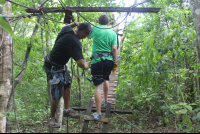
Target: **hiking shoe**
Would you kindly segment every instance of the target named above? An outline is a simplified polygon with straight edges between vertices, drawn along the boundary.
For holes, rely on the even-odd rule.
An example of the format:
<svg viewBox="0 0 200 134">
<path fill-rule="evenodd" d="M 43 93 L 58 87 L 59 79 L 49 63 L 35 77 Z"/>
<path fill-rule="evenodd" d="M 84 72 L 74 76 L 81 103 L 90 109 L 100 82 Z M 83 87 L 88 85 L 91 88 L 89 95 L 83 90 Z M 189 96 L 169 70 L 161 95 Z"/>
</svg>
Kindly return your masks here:
<svg viewBox="0 0 200 134">
<path fill-rule="evenodd" d="M 53 118 L 50 118 L 49 123 L 50 127 L 55 128 L 60 128 L 60 124 L 58 123 L 56 123 L 55 117 L 51 117 Z"/>
<path fill-rule="evenodd" d="M 73 109 L 70 109 L 67 113 L 64 109 L 63 114 L 63 116 L 66 117 L 70 116 L 72 118 L 76 118 L 76 119 L 80 118 L 80 114 L 76 113 L 75 113 Z"/>
<path fill-rule="evenodd" d="M 99 121 L 101 117 L 102 114 L 99 114 L 96 112 L 92 114 L 95 120 Z"/>
<path fill-rule="evenodd" d="M 106 107 L 108 102 L 109 101 L 106 101 L 102 100 L 102 104 L 101 102 L 102 106 Z"/>
</svg>

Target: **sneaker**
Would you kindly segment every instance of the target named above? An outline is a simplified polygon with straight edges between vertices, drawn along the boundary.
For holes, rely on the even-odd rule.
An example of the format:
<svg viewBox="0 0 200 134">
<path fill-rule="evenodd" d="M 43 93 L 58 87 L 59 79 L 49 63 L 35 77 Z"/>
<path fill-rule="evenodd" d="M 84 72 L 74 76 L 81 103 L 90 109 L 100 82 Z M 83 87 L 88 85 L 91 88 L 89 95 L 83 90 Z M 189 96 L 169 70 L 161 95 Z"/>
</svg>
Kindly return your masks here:
<svg viewBox="0 0 200 134">
<path fill-rule="evenodd" d="M 100 117 L 101 119 L 102 114 L 99 114 L 96 112 L 92 114 L 95 120 L 99 121 Z"/>
<path fill-rule="evenodd" d="M 67 113 L 64 109 L 63 113 L 63 117 L 67 117 L 70 116 L 72 118 L 76 118 L 76 119 L 80 118 L 80 114 L 75 113 L 73 109 L 70 109 Z"/>
<path fill-rule="evenodd" d="M 55 128 L 60 128 L 60 124 L 58 123 L 56 123 L 55 118 L 56 117 L 52 117 L 51 119 L 50 117 L 49 123 L 50 127 Z"/>
<path fill-rule="evenodd" d="M 102 106 L 106 107 L 108 102 L 109 101 L 106 101 L 102 100 Z"/>
</svg>

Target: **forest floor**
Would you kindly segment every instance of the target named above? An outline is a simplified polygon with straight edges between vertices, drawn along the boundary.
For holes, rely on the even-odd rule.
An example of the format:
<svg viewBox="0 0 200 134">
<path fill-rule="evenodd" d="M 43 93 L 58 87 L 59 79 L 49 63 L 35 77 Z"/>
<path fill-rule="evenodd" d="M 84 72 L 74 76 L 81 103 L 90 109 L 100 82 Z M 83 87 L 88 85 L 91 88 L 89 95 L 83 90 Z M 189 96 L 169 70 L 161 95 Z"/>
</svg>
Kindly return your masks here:
<svg viewBox="0 0 200 134">
<path fill-rule="evenodd" d="M 144 133 L 142 132 L 149 133 L 191 133 L 191 131 L 187 129 L 189 128 L 184 127 L 181 129 L 175 128 L 175 122 L 170 122 L 167 124 L 162 124 L 161 122 L 153 121 L 152 121 L 149 126 L 149 122 L 144 120 L 145 118 L 139 120 L 133 119 L 132 121 L 134 125 L 134 126 L 131 127 L 130 121 L 130 115 L 121 115 L 125 119 L 123 119 L 112 113 L 110 117 L 110 120 L 107 133 Z M 62 128 L 53 132 L 59 133 L 81 133 L 84 122 L 84 114 L 83 114 L 80 119 L 77 119 L 69 118 L 68 124 L 68 128 L 67 125 L 67 121 L 64 121 L 62 125 Z M 87 133 L 102 133 L 103 125 L 103 123 L 101 122 L 94 121 L 90 121 L 88 127 Z M 52 132 L 49 128 L 50 127 L 46 127 L 42 128 L 39 128 L 34 130 L 28 131 L 24 131 L 25 133 L 29 132 L 36 133 L 47 133 Z M 48 124 L 46 123 L 42 124 L 44 125 L 28 125 L 24 124 L 24 129 L 31 129 L 39 127 L 45 126 Z M 196 133 L 200 133 L 200 131 L 193 131 Z M 196 127 L 194 126 L 199 124 L 193 124 L 193 128 Z M 66 118 L 62 119 L 64 120 L 68 119 Z M 14 131 L 13 129 L 13 132 L 15 132 L 18 130 Z M 13 124 L 13 126 L 17 126 L 15 125 Z"/>
</svg>

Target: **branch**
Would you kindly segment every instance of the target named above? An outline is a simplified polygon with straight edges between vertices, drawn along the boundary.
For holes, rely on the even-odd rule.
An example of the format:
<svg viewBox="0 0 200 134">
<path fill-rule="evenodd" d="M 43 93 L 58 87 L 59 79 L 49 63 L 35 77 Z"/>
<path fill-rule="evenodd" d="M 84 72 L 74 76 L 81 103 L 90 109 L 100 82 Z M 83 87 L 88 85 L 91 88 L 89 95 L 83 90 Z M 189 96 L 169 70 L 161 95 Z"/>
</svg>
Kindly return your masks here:
<svg viewBox="0 0 200 134">
<path fill-rule="evenodd" d="M 14 2 L 10 0 L 5 0 L 7 1 L 14 4 L 27 8 L 31 8 L 26 6 L 25 6 L 18 3 Z M 32 7 L 31 9 L 33 9 Z"/>
<path fill-rule="evenodd" d="M 34 8 L 36 8 L 34 0 L 32 0 Z"/>
<path fill-rule="evenodd" d="M 44 4 L 48 1 L 50 0 L 46 0 L 43 4 L 41 4 L 40 8 L 43 7 Z"/>
</svg>

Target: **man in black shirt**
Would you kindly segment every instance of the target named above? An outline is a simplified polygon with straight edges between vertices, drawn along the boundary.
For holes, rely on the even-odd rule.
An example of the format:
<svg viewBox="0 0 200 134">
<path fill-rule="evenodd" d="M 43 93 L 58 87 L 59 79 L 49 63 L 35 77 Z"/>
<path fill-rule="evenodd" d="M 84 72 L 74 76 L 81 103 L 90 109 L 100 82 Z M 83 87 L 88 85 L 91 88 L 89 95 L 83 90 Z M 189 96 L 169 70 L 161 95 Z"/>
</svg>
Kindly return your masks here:
<svg viewBox="0 0 200 134">
<path fill-rule="evenodd" d="M 71 109 L 70 108 L 70 97 L 71 79 L 66 65 L 69 60 L 71 57 L 76 61 L 78 66 L 84 69 L 88 69 L 89 67 L 89 62 L 85 62 L 84 59 L 82 52 L 82 46 L 79 40 L 85 38 L 91 34 L 92 30 L 91 24 L 87 23 L 74 23 L 63 27 L 61 31 L 58 35 L 53 48 L 50 52 L 46 57 L 45 59 L 44 68 L 47 74 L 47 79 L 48 81 L 51 85 L 51 94 L 52 98 L 51 105 L 51 116 L 49 124 L 52 127 L 60 127 L 60 124 L 55 122 L 55 117 L 56 109 L 58 102 L 63 95 L 65 105 L 65 109 L 63 112 L 63 116 L 66 117 L 70 116 L 73 118 L 78 118 L 81 116 L 80 115 L 76 113 Z M 77 26 L 77 29 L 73 30 L 72 28 L 74 27 Z M 60 73 L 55 73 L 56 71 Z M 62 70 L 67 70 L 65 71 Z M 62 81 L 65 80 L 64 82 Z"/>
</svg>

